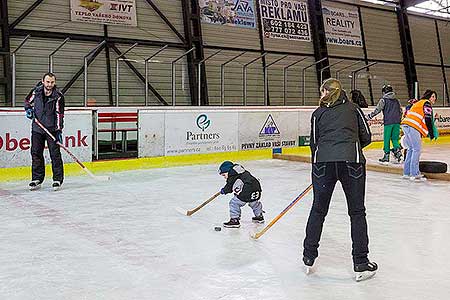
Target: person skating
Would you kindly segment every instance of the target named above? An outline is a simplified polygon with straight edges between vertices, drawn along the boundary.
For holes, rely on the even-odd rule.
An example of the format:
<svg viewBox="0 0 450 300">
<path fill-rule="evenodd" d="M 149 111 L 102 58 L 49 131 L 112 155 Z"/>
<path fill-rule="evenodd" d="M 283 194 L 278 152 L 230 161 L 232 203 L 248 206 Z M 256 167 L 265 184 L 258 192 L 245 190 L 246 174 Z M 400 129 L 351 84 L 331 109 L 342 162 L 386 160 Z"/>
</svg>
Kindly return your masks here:
<svg viewBox="0 0 450 300">
<path fill-rule="evenodd" d="M 219 174 L 225 178 L 227 184 L 220 190 L 221 194 L 226 194 L 233 193 L 233 196 L 229 203 L 230 219 L 228 222 L 223 223 L 224 227 L 231 228 L 240 228 L 241 207 L 247 204 L 252 208 L 254 215 L 252 221 L 256 223 L 264 223 L 263 210 L 262 204 L 260 201 L 262 189 L 260 183 L 249 171 L 245 170 L 243 166 L 234 163 L 230 161 L 224 161 L 219 168 Z"/>
<path fill-rule="evenodd" d="M 40 121 L 61 144 L 62 142 L 62 133 L 64 121 L 64 105 L 65 107 L 64 95 L 56 88 L 56 78 L 54 74 L 50 73 L 45 73 L 42 79 L 30 92 L 26 97 L 24 103 L 24 108 L 26 112 L 26 117 L 32 120 L 31 145 L 32 167 L 32 179 L 29 185 L 29 190 L 35 190 L 40 188 L 45 176 L 45 163 L 43 153 L 46 141 L 49 149 L 51 159 L 53 176 L 53 182 L 52 186 L 54 190 L 58 190 L 62 185 L 64 178 L 64 168 L 59 145 L 38 126 L 34 120 L 35 118 Z"/>
<path fill-rule="evenodd" d="M 427 179 L 420 174 L 419 165 L 419 161 L 421 153 L 422 141 L 422 137 L 429 137 L 430 140 L 437 139 L 439 134 L 437 129 L 434 123 L 432 106 L 435 102 L 437 98 L 437 92 L 430 90 L 426 90 L 426 91 L 419 101 L 415 102 L 407 111 L 401 123 L 404 134 L 404 142 L 408 147 L 403 170 L 403 178 L 412 180 L 413 181 L 423 181 Z"/>
<path fill-rule="evenodd" d="M 318 250 L 324 222 L 328 211 L 331 199 L 336 183 L 340 181 L 346 197 L 351 224 L 351 232 L 353 265 L 357 281 L 369 278 L 374 275 L 378 267 L 376 263 L 370 262 L 368 258 L 369 251 L 368 247 L 369 243 L 366 216 L 366 210 L 364 202 L 365 194 L 366 172 L 365 160 L 362 149 L 371 143 L 371 132 L 361 109 L 349 101 L 338 80 L 331 78 L 324 82 L 320 88 L 321 96 L 319 107 L 313 113 L 311 119 L 311 127 L 310 146 L 312 154 L 312 167 L 313 201 L 306 227 L 306 234 L 303 244 L 303 261 L 308 272 L 318 256 Z"/>
<path fill-rule="evenodd" d="M 390 153 L 392 150 L 397 163 L 400 163 L 402 159 L 401 147 L 399 143 L 400 133 L 400 124 L 403 113 L 400 102 L 397 98 L 391 85 L 384 85 L 382 88 L 382 96 L 373 112 L 370 113 L 366 116 L 369 120 L 373 118 L 381 112 L 383 112 L 384 134 L 383 133 L 384 139 L 384 156 L 378 160 L 382 163 L 389 163 L 390 157 Z M 393 148 L 391 150 L 390 145 L 392 141 Z"/>
</svg>

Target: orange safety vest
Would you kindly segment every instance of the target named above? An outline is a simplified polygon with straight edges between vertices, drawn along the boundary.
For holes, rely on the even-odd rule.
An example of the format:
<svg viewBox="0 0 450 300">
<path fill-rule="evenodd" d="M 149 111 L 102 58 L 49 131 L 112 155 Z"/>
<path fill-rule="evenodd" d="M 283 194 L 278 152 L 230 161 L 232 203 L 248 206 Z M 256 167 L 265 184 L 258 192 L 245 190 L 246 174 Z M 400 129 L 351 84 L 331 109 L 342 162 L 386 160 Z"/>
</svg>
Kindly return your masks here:
<svg viewBox="0 0 450 300">
<path fill-rule="evenodd" d="M 401 123 L 403 125 L 408 125 L 414 128 L 420 132 L 423 137 L 429 136 L 428 135 L 428 130 L 427 126 L 425 122 L 424 109 L 424 104 L 429 100 L 425 99 L 423 99 L 413 104 L 409 111 L 406 114 L 404 118 Z"/>
</svg>

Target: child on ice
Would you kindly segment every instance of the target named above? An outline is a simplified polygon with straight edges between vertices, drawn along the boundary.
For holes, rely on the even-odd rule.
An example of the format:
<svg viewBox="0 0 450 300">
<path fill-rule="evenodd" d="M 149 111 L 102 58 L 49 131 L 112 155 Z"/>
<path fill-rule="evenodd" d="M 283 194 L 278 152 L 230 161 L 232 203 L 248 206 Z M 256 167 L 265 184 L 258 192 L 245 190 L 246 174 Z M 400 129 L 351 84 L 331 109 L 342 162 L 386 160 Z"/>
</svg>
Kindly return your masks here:
<svg viewBox="0 0 450 300">
<path fill-rule="evenodd" d="M 261 197 L 262 190 L 259 181 L 241 166 L 230 161 L 224 161 L 219 168 L 219 174 L 226 179 L 226 185 L 220 190 L 221 194 L 228 194 L 233 192 L 235 194 L 229 203 L 230 213 L 230 221 L 223 223 L 224 227 L 229 228 L 240 228 L 241 207 L 247 204 L 252 208 L 254 215 L 252 221 L 256 223 L 264 223 L 263 211 L 262 204 L 259 200 Z"/>
</svg>

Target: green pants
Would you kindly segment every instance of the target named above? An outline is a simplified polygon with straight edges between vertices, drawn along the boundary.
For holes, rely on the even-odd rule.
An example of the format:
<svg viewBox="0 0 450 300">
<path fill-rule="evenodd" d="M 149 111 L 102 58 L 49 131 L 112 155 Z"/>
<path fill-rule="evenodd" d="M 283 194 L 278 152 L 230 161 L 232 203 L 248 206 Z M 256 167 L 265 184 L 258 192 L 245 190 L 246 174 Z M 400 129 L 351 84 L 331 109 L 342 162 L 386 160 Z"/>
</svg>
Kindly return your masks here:
<svg viewBox="0 0 450 300">
<path fill-rule="evenodd" d="M 383 146 L 384 153 L 390 153 L 390 143 L 392 140 L 393 149 L 395 150 L 399 148 L 400 148 L 399 142 L 400 132 L 400 124 L 392 124 L 390 125 L 384 125 L 384 148 Z"/>
</svg>

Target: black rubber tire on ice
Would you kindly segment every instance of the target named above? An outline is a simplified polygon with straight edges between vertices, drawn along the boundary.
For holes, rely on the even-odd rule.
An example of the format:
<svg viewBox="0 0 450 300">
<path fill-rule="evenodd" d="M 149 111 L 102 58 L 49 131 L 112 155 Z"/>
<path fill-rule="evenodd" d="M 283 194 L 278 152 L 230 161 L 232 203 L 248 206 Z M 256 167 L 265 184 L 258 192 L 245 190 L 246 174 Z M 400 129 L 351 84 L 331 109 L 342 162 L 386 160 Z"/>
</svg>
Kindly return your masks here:
<svg viewBox="0 0 450 300">
<path fill-rule="evenodd" d="M 429 173 L 446 173 L 447 171 L 447 164 L 443 162 L 433 161 L 420 161 L 419 164 L 419 168 L 420 172 Z"/>
</svg>

